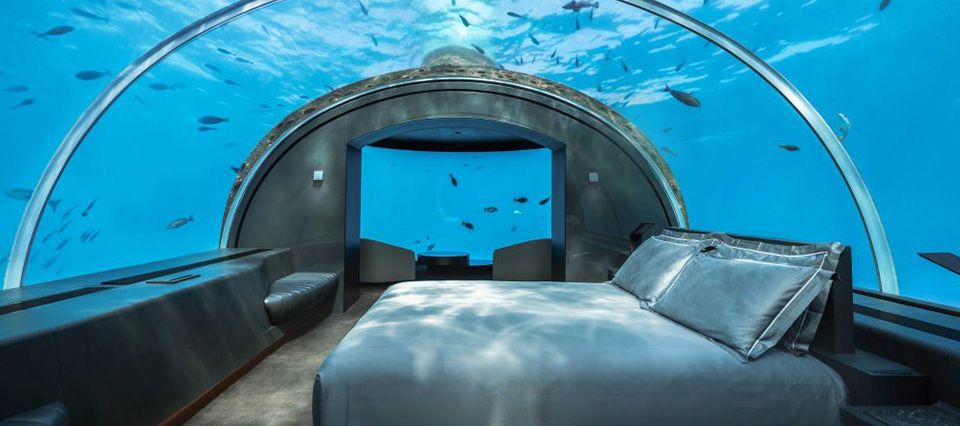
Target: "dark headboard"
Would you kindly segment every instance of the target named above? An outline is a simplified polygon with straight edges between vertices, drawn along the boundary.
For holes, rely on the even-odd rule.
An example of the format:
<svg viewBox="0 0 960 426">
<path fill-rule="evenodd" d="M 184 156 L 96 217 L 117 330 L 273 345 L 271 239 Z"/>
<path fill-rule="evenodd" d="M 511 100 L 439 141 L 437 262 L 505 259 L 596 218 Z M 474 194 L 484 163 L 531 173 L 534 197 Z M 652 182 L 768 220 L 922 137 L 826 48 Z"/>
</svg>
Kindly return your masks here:
<svg viewBox="0 0 960 426">
<path fill-rule="evenodd" d="M 829 297 L 813 345 L 821 349 L 836 353 L 854 353 L 854 337 L 852 287 L 852 270 L 851 251 L 850 247 L 845 247 L 841 254 L 836 273 L 832 282 Z M 750 236 L 735 234 L 727 234 L 732 237 L 741 239 L 783 245 L 809 245 L 807 243 L 763 237 Z M 710 232 L 680 228 L 667 228 L 675 231 L 682 232 L 705 234 Z"/>
</svg>

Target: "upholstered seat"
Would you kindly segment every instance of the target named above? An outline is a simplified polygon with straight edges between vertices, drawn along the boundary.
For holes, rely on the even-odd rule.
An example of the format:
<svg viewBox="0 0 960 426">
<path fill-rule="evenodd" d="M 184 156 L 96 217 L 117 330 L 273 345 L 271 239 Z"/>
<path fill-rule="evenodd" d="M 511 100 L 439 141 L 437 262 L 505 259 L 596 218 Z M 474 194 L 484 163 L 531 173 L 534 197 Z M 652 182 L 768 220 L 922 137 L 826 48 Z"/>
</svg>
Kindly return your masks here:
<svg viewBox="0 0 960 426">
<path fill-rule="evenodd" d="M 338 274 L 321 272 L 302 272 L 292 274 L 278 280 L 271 284 L 269 291 L 263 302 L 272 324 L 277 325 L 284 323 L 292 319 L 307 315 L 323 302 L 327 300 L 335 294 L 338 281 Z"/>
<path fill-rule="evenodd" d="M 64 426 L 69 425 L 67 408 L 60 402 L 54 402 L 29 411 L 25 412 L 6 419 L 0 422 L 0 426 Z"/>
</svg>

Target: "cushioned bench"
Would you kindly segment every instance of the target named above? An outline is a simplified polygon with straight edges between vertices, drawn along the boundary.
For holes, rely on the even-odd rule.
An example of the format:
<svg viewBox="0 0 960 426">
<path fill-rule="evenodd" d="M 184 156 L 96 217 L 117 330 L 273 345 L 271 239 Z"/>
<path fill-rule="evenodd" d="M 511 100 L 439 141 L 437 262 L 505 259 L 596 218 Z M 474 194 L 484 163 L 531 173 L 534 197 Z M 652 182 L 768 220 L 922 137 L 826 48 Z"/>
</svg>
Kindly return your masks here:
<svg viewBox="0 0 960 426">
<path fill-rule="evenodd" d="M 338 274 L 321 272 L 299 272 L 287 276 L 272 283 L 264 302 L 270 321 L 274 325 L 282 324 L 294 319 L 303 317 L 316 309 L 320 304 L 333 296 L 336 291 L 338 280 Z"/>
<path fill-rule="evenodd" d="M 65 426 L 69 424 L 67 410 L 65 406 L 59 402 L 54 402 L 33 410 L 10 417 L 0 422 L 0 426 Z"/>
</svg>

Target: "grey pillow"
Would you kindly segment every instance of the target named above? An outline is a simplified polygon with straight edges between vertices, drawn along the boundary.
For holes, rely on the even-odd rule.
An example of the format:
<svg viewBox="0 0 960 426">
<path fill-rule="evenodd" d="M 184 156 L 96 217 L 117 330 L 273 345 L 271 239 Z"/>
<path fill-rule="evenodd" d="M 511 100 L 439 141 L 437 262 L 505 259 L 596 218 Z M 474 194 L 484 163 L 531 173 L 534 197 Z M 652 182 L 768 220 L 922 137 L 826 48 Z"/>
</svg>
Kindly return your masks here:
<svg viewBox="0 0 960 426">
<path fill-rule="evenodd" d="M 702 248 L 704 240 L 679 237 L 677 232 L 666 230 L 661 234 L 647 239 L 631 254 L 612 279 L 613 283 L 637 297 L 643 305 L 653 303 L 673 282 L 687 263 Z"/>
<path fill-rule="evenodd" d="M 816 334 L 822 317 L 824 313 L 833 280 L 831 279 L 800 317 L 794 322 L 782 338 L 780 342 L 784 349 L 796 355 L 804 355 L 809 352 L 809 348 Z M 823 245 L 782 245 L 735 238 L 725 235 L 719 237 L 724 243 L 738 247 L 773 253 L 795 256 L 807 255 L 830 249 Z M 835 274 L 839 260 L 839 254 L 835 256 L 828 256 L 822 268 Z M 818 257 L 806 257 L 805 259 L 811 263 L 817 261 Z M 837 248 L 841 253 L 845 247 L 841 246 Z"/>
<path fill-rule="evenodd" d="M 722 235 L 715 248 L 697 253 L 686 265 L 668 289 L 649 307 L 656 312 L 727 346 L 742 357 L 743 361 L 756 358 L 778 343 L 788 330 L 808 308 L 830 282 L 842 249 L 841 244 L 812 245 L 795 247 L 758 245 L 754 248 L 743 247 L 744 242 Z"/>
</svg>

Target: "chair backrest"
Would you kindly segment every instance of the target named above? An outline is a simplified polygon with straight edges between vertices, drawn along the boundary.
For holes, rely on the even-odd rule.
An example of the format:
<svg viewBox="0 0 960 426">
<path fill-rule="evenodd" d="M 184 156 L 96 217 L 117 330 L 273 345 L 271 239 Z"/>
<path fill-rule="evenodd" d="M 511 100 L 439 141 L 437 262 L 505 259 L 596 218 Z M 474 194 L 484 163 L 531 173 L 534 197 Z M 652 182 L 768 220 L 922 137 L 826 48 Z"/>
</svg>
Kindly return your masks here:
<svg viewBox="0 0 960 426">
<path fill-rule="evenodd" d="M 493 276 L 494 280 L 533 281 L 544 281 L 551 280 L 552 276 L 551 262 L 552 258 L 551 239 L 538 239 L 524 242 L 495 250 L 493 256 Z"/>
<path fill-rule="evenodd" d="M 374 240 L 361 239 L 359 256 L 360 264 L 360 281 L 366 283 L 390 283 L 403 281 L 414 280 L 416 275 L 416 254 L 411 250 Z"/>
</svg>

